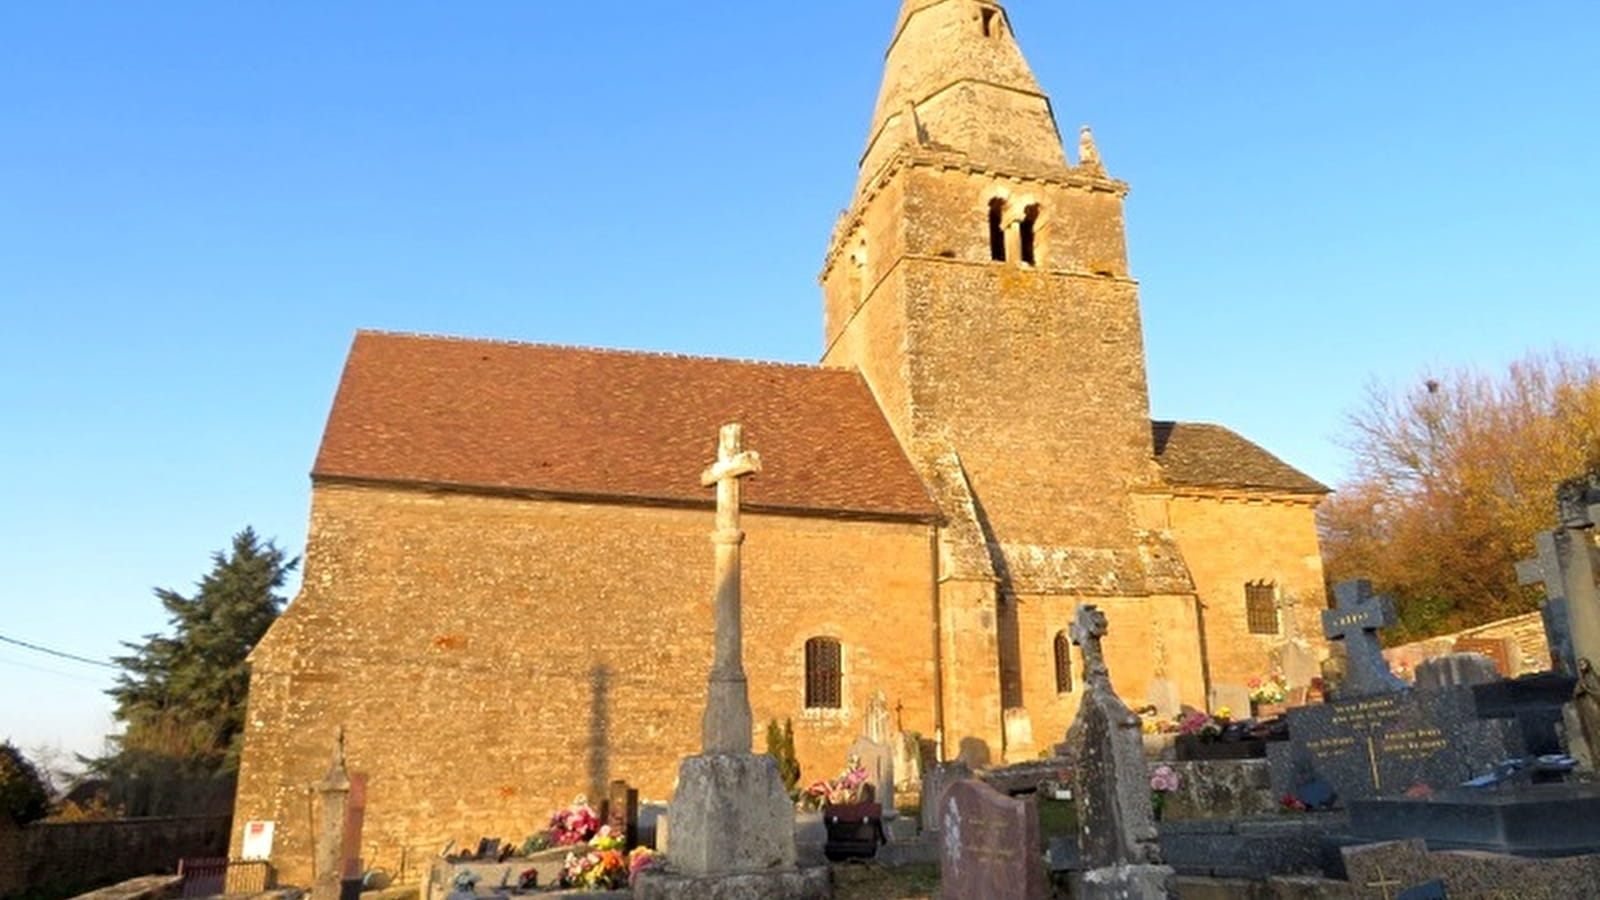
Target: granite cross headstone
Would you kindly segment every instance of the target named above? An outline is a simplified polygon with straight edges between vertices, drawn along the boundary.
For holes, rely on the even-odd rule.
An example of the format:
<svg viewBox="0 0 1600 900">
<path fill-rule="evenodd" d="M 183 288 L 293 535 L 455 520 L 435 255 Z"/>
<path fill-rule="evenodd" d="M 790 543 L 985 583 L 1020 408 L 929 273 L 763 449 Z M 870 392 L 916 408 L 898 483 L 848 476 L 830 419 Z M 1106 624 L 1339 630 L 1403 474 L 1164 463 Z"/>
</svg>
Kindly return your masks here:
<svg viewBox="0 0 1600 900">
<path fill-rule="evenodd" d="M 1339 692 L 1339 699 L 1354 699 L 1406 690 L 1408 685 L 1392 673 L 1382 655 L 1377 636 L 1377 630 L 1394 624 L 1397 617 L 1392 599 L 1375 595 L 1370 581 L 1355 580 L 1338 583 L 1334 589 L 1338 608 L 1322 612 L 1325 637 L 1330 640 L 1343 641 L 1347 650 L 1347 668 Z"/>
<path fill-rule="evenodd" d="M 1080 605 L 1070 631 L 1071 640 L 1083 650 L 1085 695 L 1065 741 L 1073 772 L 1075 802 L 1078 814 L 1081 865 L 1084 869 L 1083 894 L 1084 898 L 1154 898 L 1172 896 L 1173 870 L 1163 865 L 1152 815 L 1150 778 L 1143 754 L 1140 720 L 1114 692 L 1100 641 L 1109 632 L 1106 615 L 1092 605 Z"/>
</svg>

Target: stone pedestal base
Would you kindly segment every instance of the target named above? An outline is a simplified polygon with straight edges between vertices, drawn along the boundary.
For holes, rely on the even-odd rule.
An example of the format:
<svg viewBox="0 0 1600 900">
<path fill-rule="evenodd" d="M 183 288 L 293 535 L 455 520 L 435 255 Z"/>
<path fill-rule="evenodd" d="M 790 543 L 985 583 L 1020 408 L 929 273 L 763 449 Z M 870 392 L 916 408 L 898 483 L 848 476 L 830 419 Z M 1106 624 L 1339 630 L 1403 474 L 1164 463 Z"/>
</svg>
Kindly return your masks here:
<svg viewBox="0 0 1600 900">
<path fill-rule="evenodd" d="M 1151 865 L 1120 865 L 1088 870 L 1082 874 L 1080 890 L 1073 895 L 1081 900 L 1168 900 L 1175 897 L 1175 872 L 1171 867 Z"/>
<path fill-rule="evenodd" d="M 677 790 L 669 807 L 670 838 L 667 856 L 671 870 L 692 877 L 794 871 L 796 859 L 794 810 L 772 756 L 747 754 L 714 754 L 685 758 L 681 764 Z"/>
<path fill-rule="evenodd" d="M 669 870 L 648 870 L 640 874 L 633 887 L 633 900 L 828 900 L 832 895 L 831 878 L 826 866 L 785 871 L 723 875 L 691 876 Z"/>
</svg>

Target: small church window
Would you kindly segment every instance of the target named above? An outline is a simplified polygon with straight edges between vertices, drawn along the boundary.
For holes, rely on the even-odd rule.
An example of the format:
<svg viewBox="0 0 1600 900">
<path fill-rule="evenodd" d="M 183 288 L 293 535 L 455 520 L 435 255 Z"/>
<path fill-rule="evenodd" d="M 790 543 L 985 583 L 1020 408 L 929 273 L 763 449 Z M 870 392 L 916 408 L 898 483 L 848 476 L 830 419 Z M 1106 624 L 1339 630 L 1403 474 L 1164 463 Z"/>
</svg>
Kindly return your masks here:
<svg viewBox="0 0 1600 900">
<path fill-rule="evenodd" d="M 1067 632 L 1061 631 L 1056 634 L 1054 641 L 1055 678 L 1057 693 L 1068 693 L 1073 691 L 1073 678 L 1071 656 L 1071 642 Z"/>
<path fill-rule="evenodd" d="M 818 637 L 807 640 L 805 646 L 805 708 L 828 708 L 837 709 L 841 707 L 841 648 L 838 639 Z"/>
<path fill-rule="evenodd" d="M 1033 266 L 1036 262 L 1036 243 L 1037 227 L 1040 211 L 1038 204 L 1032 204 L 1027 207 L 1019 226 L 1020 232 L 1020 256 L 1023 263 Z"/>
<path fill-rule="evenodd" d="M 996 35 L 998 30 L 998 11 L 992 8 L 983 8 L 981 11 L 981 27 L 983 36 L 988 37 L 992 37 Z"/>
<path fill-rule="evenodd" d="M 1006 238 L 1004 225 L 1005 201 L 1001 198 L 993 198 L 989 204 L 989 235 L 991 258 L 995 261 L 1006 261 Z"/>
<path fill-rule="evenodd" d="M 1256 581 L 1245 584 L 1245 593 L 1248 629 L 1251 634 L 1277 635 L 1280 629 L 1276 585 L 1269 581 Z"/>
</svg>

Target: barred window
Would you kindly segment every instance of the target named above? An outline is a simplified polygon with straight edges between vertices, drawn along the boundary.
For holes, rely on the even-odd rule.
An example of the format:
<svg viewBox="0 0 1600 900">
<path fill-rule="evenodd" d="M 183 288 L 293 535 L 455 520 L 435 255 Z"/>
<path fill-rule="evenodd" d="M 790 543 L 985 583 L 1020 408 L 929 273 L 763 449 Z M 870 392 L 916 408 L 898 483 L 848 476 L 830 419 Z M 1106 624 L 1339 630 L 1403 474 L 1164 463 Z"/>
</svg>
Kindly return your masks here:
<svg viewBox="0 0 1600 900">
<path fill-rule="evenodd" d="M 841 648 L 838 639 L 818 637 L 807 640 L 805 646 L 805 708 L 826 708 L 837 709 L 841 707 Z"/>
<path fill-rule="evenodd" d="M 1269 581 L 1256 581 L 1245 584 L 1245 593 L 1248 628 L 1250 633 L 1276 635 L 1280 630 L 1276 584 Z"/>
<path fill-rule="evenodd" d="M 1071 641 L 1066 631 L 1057 632 L 1054 641 L 1054 652 L 1056 687 L 1058 693 L 1070 693 L 1073 689 L 1073 680 L 1071 656 Z"/>
</svg>

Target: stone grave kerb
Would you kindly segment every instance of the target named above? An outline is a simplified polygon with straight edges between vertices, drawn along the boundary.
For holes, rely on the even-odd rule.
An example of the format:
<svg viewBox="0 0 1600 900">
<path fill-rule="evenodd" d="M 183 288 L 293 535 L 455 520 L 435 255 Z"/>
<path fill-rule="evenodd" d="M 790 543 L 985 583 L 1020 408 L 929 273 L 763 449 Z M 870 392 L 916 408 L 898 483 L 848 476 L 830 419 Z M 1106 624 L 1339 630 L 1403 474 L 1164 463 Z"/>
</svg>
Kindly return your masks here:
<svg viewBox="0 0 1600 900">
<path fill-rule="evenodd" d="M 1375 594 L 1370 581 L 1362 579 L 1342 582 L 1334 586 L 1336 608 L 1322 612 L 1324 635 L 1329 641 L 1343 641 L 1347 650 L 1347 669 L 1339 693 L 1339 699 L 1350 699 L 1406 691 L 1410 685 L 1392 673 L 1383 657 L 1377 634 L 1378 630 L 1395 624 L 1397 617 L 1392 598 Z"/>
</svg>

